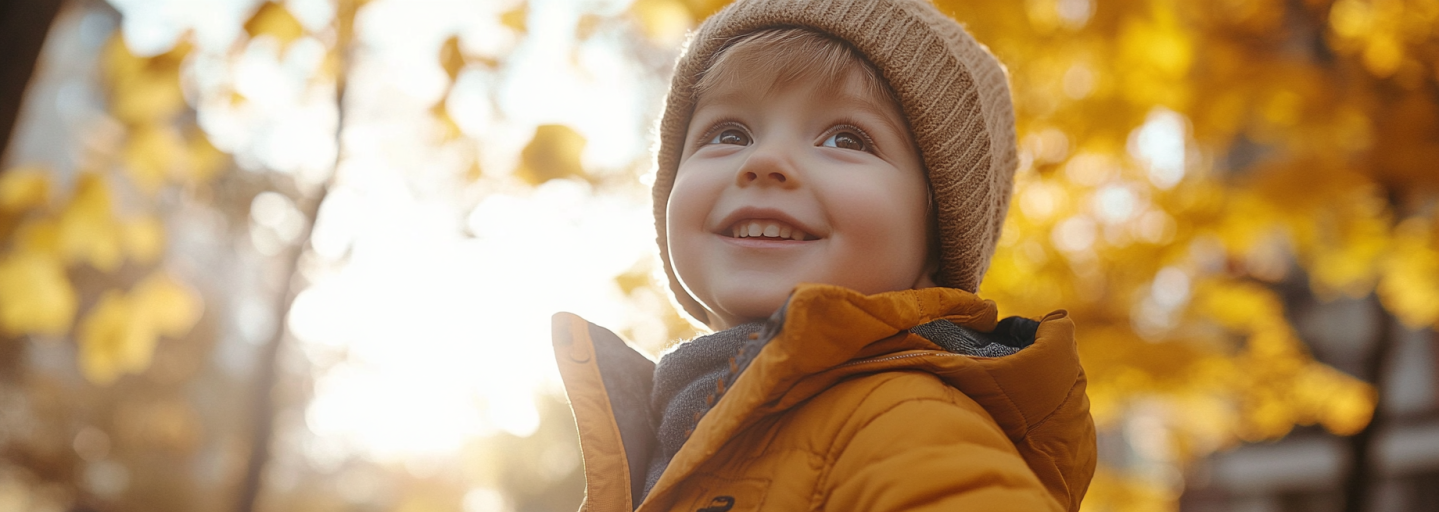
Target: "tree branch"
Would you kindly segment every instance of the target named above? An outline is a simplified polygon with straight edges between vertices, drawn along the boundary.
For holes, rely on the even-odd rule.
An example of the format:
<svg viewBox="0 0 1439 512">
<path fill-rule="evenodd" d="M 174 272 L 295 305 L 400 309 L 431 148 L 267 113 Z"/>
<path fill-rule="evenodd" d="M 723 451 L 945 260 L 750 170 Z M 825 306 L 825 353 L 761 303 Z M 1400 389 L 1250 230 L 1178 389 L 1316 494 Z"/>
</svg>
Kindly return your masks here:
<svg viewBox="0 0 1439 512">
<path fill-rule="evenodd" d="M 253 420 L 250 453 L 235 510 L 239 512 L 253 512 L 263 485 L 262 479 L 264 467 L 270 459 L 276 409 L 274 387 L 278 381 L 279 356 L 287 333 L 288 315 L 300 290 L 297 273 L 299 262 L 309 244 L 318 213 L 333 183 L 344 154 L 343 135 L 346 117 L 345 105 L 354 17 L 361 0 L 340 0 L 336 20 L 337 36 L 335 46 L 338 58 L 335 82 L 337 121 L 335 133 L 336 156 L 329 179 L 312 200 L 302 210 L 308 222 L 287 262 L 285 270 L 287 278 L 278 310 L 278 323 L 272 337 L 262 350 L 260 357 L 260 367 L 255 376 L 251 416 Z"/>
</svg>

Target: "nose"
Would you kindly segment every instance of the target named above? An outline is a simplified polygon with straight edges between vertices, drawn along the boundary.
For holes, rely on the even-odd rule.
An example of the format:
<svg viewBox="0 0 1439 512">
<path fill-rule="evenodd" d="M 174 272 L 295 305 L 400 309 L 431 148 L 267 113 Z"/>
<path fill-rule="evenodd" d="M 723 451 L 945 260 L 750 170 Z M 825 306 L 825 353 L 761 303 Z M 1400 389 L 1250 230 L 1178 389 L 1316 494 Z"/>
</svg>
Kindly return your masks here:
<svg viewBox="0 0 1439 512">
<path fill-rule="evenodd" d="M 777 186 L 784 189 L 792 189 L 799 186 L 799 175 L 791 163 L 786 158 L 772 151 L 757 150 L 748 157 L 737 173 L 736 184 L 742 187 L 747 186 Z"/>
</svg>

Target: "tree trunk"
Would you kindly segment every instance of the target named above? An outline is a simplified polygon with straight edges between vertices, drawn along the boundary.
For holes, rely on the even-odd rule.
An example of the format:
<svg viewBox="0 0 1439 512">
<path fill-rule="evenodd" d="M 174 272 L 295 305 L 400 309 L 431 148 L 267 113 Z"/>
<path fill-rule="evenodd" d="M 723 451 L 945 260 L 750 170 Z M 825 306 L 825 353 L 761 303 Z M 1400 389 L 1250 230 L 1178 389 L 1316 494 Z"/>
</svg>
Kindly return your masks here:
<svg viewBox="0 0 1439 512">
<path fill-rule="evenodd" d="M 286 279 L 277 306 L 277 324 L 270 340 L 262 347 L 258 360 L 258 367 L 254 377 L 250 407 L 251 427 L 250 450 L 236 505 L 236 512 L 253 512 L 263 484 L 263 471 L 271 456 L 276 409 L 274 389 L 279 380 L 278 369 L 280 356 L 287 334 L 288 314 L 302 285 L 298 280 L 298 263 L 308 247 L 318 209 L 324 198 L 324 190 L 302 209 L 307 218 L 307 224 L 297 243 L 288 255 L 285 270 Z"/>
<path fill-rule="evenodd" d="M 287 318 L 294 300 L 300 291 L 297 281 L 298 262 L 308 248 L 318 212 L 330 189 L 344 155 L 343 134 L 346 118 L 345 104 L 354 18 L 362 0 L 339 0 L 336 16 L 337 36 L 334 51 L 339 55 L 335 88 L 338 117 L 334 136 L 337 147 L 336 158 L 328 181 L 302 209 L 308 222 L 287 262 L 286 273 L 287 278 L 278 309 L 276 332 L 261 352 L 253 390 L 251 450 L 235 506 L 236 512 L 254 512 L 263 486 L 262 478 L 265 465 L 269 462 L 276 410 L 273 390 L 278 381 L 279 359 L 283 343 L 287 336 Z"/>
<path fill-rule="evenodd" d="M 1367 508 L 1373 489 L 1381 476 L 1375 460 L 1376 435 L 1386 427 L 1382 404 L 1386 391 L 1384 387 L 1389 361 L 1396 344 L 1397 331 L 1396 327 L 1397 319 L 1385 309 L 1377 295 L 1371 297 L 1374 313 L 1378 318 L 1379 326 L 1373 346 L 1364 366 L 1365 378 L 1371 382 L 1377 391 L 1378 398 L 1372 419 L 1364 429 L 1349 438 L 1350 470 L 1344 481 L 1344 512 L 1362 512 Z"/>
<path fill-rule="evenodd" d="M 47 34 L 60 8 L 61 0 L 0 0 L 0 165 L 3 165 L 23 102 L 24 93 L 33 73 Z"/>
</svg>

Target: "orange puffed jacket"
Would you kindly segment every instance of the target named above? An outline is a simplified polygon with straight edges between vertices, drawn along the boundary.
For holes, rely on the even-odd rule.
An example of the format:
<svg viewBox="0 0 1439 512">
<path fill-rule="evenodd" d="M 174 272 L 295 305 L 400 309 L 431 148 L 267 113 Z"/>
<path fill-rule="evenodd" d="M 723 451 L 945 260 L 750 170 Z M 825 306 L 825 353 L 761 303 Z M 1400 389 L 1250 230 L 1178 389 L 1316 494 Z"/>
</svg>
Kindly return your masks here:
<svg viewBox="0 0 1439 512">
<path fill-rule="evenodd" d="M 951 353 L 908 329 L 940 319 L 981 332 L 992 332 L 998 323 L 995 304 L 959 289 L 933 288 L 869 295 L 833 286 L 800 285 L 761 336 L 769 339 L 727 389 L 719 382 L 717 397 L 647 495 L 644 491 L 646 465 L 656 442 L 647 409 L 655 364 L 609 331 L 564 312 L 552 320 L 556 357 L 578 428 L 587 487 L 582 512 L 670 511 L 703 512 L 842 510 L 1074 511 L 1079 508 L 1096 464 L 1096 438 L 1070 321 L 1064 310 L 1051 313 L 1039 321 L 1033 343 L 1007 356 L 990 358 Z"/>
</svg>

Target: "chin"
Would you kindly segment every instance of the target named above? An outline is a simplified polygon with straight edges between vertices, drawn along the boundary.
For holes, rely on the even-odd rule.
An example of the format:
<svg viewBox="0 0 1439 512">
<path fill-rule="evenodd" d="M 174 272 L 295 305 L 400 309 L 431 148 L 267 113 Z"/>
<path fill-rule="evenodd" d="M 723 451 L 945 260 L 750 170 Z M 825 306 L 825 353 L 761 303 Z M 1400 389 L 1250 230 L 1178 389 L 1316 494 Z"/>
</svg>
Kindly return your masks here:
<svg viewBox="0 0 1439 512">
<path fill-rule="evenodd" d="M 708 300 L 701 300 L 711 312 L 715 314 L 730 327 L 748 322 L 767 319 L 785 303 L 794 287 L 794 282 L 781 285 L 767 283 L 763 285 L 743 286 L 726 286 Z"/>
</svg>

